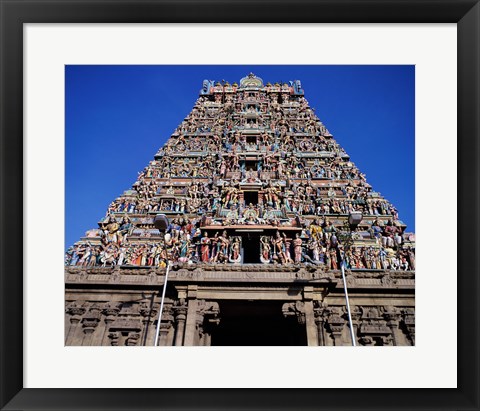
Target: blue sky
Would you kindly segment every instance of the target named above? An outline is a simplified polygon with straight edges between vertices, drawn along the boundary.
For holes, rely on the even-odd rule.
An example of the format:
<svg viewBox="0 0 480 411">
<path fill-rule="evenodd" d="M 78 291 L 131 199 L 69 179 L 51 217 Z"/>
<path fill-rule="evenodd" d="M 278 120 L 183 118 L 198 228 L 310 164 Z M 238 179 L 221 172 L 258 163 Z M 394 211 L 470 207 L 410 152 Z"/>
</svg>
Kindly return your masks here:
<svg viewBox="0 0 480 411">
<path fill-rule="evenodd" d="M 414 134 L 415 114 L 415 66 L 246 66 L 152 66 L 69 65 L 65 70 L 66 94 L 66 155 L 65 244 L 66 248 L 78 240 L 88 229 L 97 228 L 97 222 L 104 216 L 108 205 L 134 183 L 137 176 L 193 107 L 204 79 L 238 81 L 252 71 L 266 82 L 301 80 L 309 105 L 316 109 L 316 114 L 366 177 L 369 183 L 398 209 L 400 218 L 407 226 L 407 231 L 415 232 L 415 162 L 415 138 Z"/>
</svg>

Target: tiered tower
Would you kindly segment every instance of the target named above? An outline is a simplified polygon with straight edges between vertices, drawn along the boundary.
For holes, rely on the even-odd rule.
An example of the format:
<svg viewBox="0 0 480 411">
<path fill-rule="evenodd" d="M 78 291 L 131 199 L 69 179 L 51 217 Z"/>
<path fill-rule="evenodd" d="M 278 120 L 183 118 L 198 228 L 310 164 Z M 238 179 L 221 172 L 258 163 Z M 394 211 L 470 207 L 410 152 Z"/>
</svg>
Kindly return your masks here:
<svg viewBox="0 0 480 411">
<path fill-rule="evenodd" d="M 351 333 L 357 345 L 414 345 L 414 300 L 415 236 L 407 233 L 394 206 L 373 189 L 309 106 L 300 82 L 266 84 L 252 73 L 236 83 L 205 81 L 194 108 L 142 172 L 132 187 L 111 203 L 104 218 L 66 253 L 66 345 L 153 345 L 157 328 L 166 268 L 170 267 L 159 332 L 159 345 L 352 345 Z M 161 232 L 153 225 L 157 214 L 165 214 L 170 222 L 166 232 Z M 347 308 L 343 277 L 349 296 L 350 317 Z"/>
</svg>

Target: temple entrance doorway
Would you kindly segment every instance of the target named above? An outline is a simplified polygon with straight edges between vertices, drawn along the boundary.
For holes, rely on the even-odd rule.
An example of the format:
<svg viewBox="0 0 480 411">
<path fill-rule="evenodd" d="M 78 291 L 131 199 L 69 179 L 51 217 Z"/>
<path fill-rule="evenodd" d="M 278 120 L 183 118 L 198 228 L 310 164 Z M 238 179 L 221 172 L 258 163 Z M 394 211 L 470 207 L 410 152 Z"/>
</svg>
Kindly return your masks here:
<svg viewBox="0 0 480 411">
<path fill-rule="evenodd" d="M 221 319 L 219 324 L 212 333 L 211 346 L 307 346 L 307 341 L 305 324 L 301 325 L 294 316 L 285 318 L 282 313 L 282 306 L 284 302 L 280 301 L 251 301 L 222 300 L 218 301 L 220 307 Z"/>
</svg>

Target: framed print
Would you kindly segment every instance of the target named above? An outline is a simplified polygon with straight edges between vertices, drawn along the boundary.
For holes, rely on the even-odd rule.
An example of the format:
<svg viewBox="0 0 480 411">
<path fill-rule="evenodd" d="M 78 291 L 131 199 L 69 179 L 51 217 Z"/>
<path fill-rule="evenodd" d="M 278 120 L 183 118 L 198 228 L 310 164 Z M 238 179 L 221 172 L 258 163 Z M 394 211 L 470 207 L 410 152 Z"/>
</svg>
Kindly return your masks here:
<svg viewBox="0 0 480 411">
<path fill-rule="evenodd" d="M 454 2 L 298 2 L 273 2 L 241 3 L 97 2 L 23 3 L 2 0 L 1 261 L 2 296 L 1 409 L 148 409 L 375 409 L 478 409 L 478 256 L 478 52 L 479 6 L 476 1 Z M 361 98 L 354 104 L 359 117 L 378 115 L 377 128 L 384 120 L 380 109 L 392 98 L 401 123 L 392 126 L 399 134 L 389 154 L 366 149 L 391 177 L 415 167 L 415 236 L 405 236 L 401 219 L 361 182 L 360 174 L 328 130 L 328 118 L 316 117 L 304 99 L 299 66 L 306 79 L 327 77 L 318 67 L 352 71 L 331 88 L 353 92 L 360 82 L 352 67 L 379 68 L 362 93 L 378 87 L 384 96 L 370 107 Z M 122 117 L 134 117 L 135 106 L 156 111 L 156 95 L 178 109 L 192 73 L 200 77 L 199 94 L 186 111 L 191 112 L 177 130 L 161 131 L 172 138 L 137 179 L 132 190 L 109 198 L 97 228 L 64 243 L 64 228 L 80 218 L 86 207 L 69 208 L 69 193 L 81 191 L 81 185 L 70 178 L 70 164 L 76 160 L 90 183 L 81 196 L 95 199 L 114 173 L 144 149 L 154 155 L 139 136 L 155 127 L 135 119 L 130 134 L 138 139 L 121 140 L 125 122 L 117 114 L 131 102 Z M 401 151 L 407 144 L 405 124 L 415 129 L 415 164 L 406 163 Z M 71 136 L 93 132 L 83 126 L 95 123 L 108 125 L 98 136 L 73 146 Z M 265 278 L 247 290 L 238 268 L 247 265 Z M 408 81 L 381 82 L 387 71 L 407 66 Z M 405 114 L 395 90 L 404 87 L 416 107 Z M 128 74 L 137 69 L 152 95 L 127 94 L 142 88 Z M 191 214 L 191 209 L 204 208 L 190 227 L 172 216 Z M 237 321 L 237 310 L 250 310 L 254 328 Z M 287 277 L 296 272 L 291 288 L 283 290 L 276 271 Z M 325 87 L 317 105 L 337 104 Z M 210 120 L 218 108 L 225 109 L 224 127 Z M 334 210 L 346 221 L 350 215 L 350 237 L 336 227 L 344 223 Z M 98 170 L 87 152 L 104 154 Z M 264 314 L 276 310 L 279 317 L 267 327 Z M 218 280 L 227 274 L 238 282 L 228 288 Z M 208 281 L 208 287 L 189 286 L 192 278 Z M 358 249 L 346 249 L 348 238 L 362 243 Z M 213 171 L 213 181 L 202 181 L 206 169 Z M 101 287 L 95 286 L 96 275 L 107 276 Z M 262 69 L 282 78 L 261 77 Z M 168 293 L 167 276 L 178 294 Z M 144 292 L 141 281 L 152 285 L 150 294 Z M 364 295 L 375 290 L 375 305 Z M 217 137 L 223 148 L 213 157 Z M 210 157 L 201 155 L 202 145 L 208 145 Z M 80 237 L 80 250 L 68 249 Z M 156 255 L 155 235 L 163 246 Z M 308 208 L 315 197 L 326 200 Z M 130 282 L 128 299 L 122 281 Z M 150 71 L 163 70 L 153 81 Z M 326 323 L 319 321 L 324 308 Z"/>
<path fill-rule="evenodd" d="M 211 346 L 304 346 L 414 346 L 415 194 L 414 167 L 414 66 L 257 65 L 115 65 L 69 65 L 65 67 L 66 88 L 65 180 L 67 253 L 66 262 L 67 346 L 155 346 Z M 160 135 L 171 135 L 151 151 L 152 160 L 139 176 L 134 158 L 150 145 L 140 134 L 157 126 L 158 116 L 138 117 L 154 111 L 165 114 L 171 106 L 191 112 L 179 127 L 176 114 L 162 116 Z M 380 163 L 360 160 L 382 158 L 394 151 L 402 173 L 378 171 L 386 179 L 373 189 L 369 177 Z M 344 303 L 338 282 L 342 273 L 352 277 L 348 288 L 350 316 L 343 311 Z M 104 203 L 92 191 L 92 181 L 102 184 L 102 196 L 109 197 L 109 211 L 99 207 L 88 217 L 93 205 Z M 357 143 L 359 152 L 347 152 L 331 129 Z M 116 131 L 102 132 L 92 123 L 83 120 L 93 114 L 104 124 L 115 124 Z M 360 224 L 351 233 L 343 230 L 348 214 L 361 216 Z M 352 341 L 343 316 L 349 321 L 357 316 L 360 321 Z M 207 75 L 235 80 L 197 82 L 200 75 Z M 267 77 L 280 79 L 288 75 L 300 80 L 281 83 L 267 81 Z M 165 278 L 169 277 L 160 297 L 155 279 Z M 106 152 L 122 166 L 105 167 Z M 165 241 L 153 221 L 165 221 Z M 127 174 L 138 176 L 136 183 L 126 186 Z M 330 129 L 319 118 L 331 114 Z M 89 227 L 86 237 L 80 228 L 73 239 L 74 227 Z M 143 287 L 140 291 L 127 286 L 133 280 Z M 346 117 L 356 124 L 342 131 Z M 127 160 L 123 158 L 125 146 L 132 148 Z M 146 143 L 132 145 L 131 135 Z M 121 97 L 123 114 L 115 107 Z M 160 330 L 158 317 L 166 315 Z M 340 267 L 345 246 L 345 267 Z M 98 215 L 105 215 L 98 227 Z M 342 103 L 348 100 L 351 111 Z M 82 166 L 88 157 L 89 168 Z M 358 284 L 351 280 L 357 274 Z"/>
</svg>

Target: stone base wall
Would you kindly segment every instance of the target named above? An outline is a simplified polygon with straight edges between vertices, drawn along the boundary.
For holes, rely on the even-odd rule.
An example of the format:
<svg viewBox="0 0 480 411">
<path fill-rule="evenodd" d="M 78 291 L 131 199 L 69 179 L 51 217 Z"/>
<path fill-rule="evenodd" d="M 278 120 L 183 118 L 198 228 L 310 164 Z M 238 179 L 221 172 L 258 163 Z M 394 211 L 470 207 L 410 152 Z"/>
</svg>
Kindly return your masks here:
<svg viewBox="0 0 480 411">
<path fill-rule="evenodd" d="M 211 345 L 212 335 L 222 320 L 222 301 L 276 301 L 281 309 L 281 314 L 286 320 L 294 318 L 305 331 L 308 346 L 339 346 L 352 344 L 342 278 L 339 271 L 324 271 L 318 268 L 246 265 L 232 266 L 214 265 L 207 268 L 174 266 L 169 274 L 159 334 L 159 345 L 186 346 Z M 66 271 L 65 318 L 65 345 L 74 346 L 154 346 L 165 274 L 165 269 L 89 269 L 68 267 Z M 410 346 L 415 344 L 415 309 L 414 305 L 415 273 L 411 271 L 364 270 L 360 271 L 347 271 L 346 275 L 354 335 L 357 345 L 371 346 L 386 345 Z"/>
</svg>

